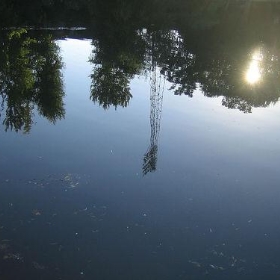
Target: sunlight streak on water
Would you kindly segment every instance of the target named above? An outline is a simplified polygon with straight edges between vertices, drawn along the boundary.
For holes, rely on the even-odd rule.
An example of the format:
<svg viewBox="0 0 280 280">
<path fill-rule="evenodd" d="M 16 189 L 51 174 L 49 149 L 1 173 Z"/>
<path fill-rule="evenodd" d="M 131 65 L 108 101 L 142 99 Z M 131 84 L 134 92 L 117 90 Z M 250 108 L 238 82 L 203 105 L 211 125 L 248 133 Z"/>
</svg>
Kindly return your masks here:
<svg viewBox="0 0 280 280">
<path fill-rule="evenodd" d="M 252 85 L 257 84 L 255 83 L 260 82 L 262 76 L 261 73 L 261 66 L 262 56 L 260 50 L 253 52 L 252 58 L 250 62 L 249 66 L 246 73 L 246 82 Z"/>
</svg>

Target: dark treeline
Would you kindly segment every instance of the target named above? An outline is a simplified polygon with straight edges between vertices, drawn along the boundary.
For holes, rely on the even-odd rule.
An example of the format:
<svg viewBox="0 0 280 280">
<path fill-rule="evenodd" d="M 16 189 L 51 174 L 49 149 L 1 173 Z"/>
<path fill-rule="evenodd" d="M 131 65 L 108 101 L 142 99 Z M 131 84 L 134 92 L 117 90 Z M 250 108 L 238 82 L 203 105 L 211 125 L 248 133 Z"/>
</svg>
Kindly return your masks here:
<svg viewBox="0 0 280 280">
<path fill-rule="evenodd" d="M 111 23 L 113 22 L 117 23 L 126 22 L 134 23 L 140 25 L 153 23 L 171 25 L 175 25 L 180 22 L 195 21 L 199 24 L 203 24 L 203 21 L 212 22 L 216 22 L 216 13 L 228 8 L 230 2 L 242 3 L 245 1 L 211 0 L 150 0 L 144 0 L 140 1 L 134 0 L 27 0 L 23 1 L 17 0 L 2 0 L 0 4 L 1 26 L 20 26 L 24 25 L 31 26 L 43 26 L 58 25 L 62 26 L 81 25 L 88 25 L 98 20 L 109 18 Z"/>
<path fill-rule="evenodd" d="M 137 1 L 135 0 L 109 0 L 105 1 L 99 0 L 28 0 L 24 1 L 14 0 L 2 0 L 0 6 L 1 22 L 2 26 L 20 26 L 24 25 L 33 26 L 43 26 L 58 25 L 62 26 L 77 25 L 88 25 L 96 20 L 108 18 L 112 21 L 115 20 L 116 22 L 129 20 L 133 19 L 133 21 L 143 19 L 149 17 L 153 12 L 157 12 L 160 6 L 160 12 L 170 10 L 177 5 L 176 1 L 164 1 L 150 0 Z"/>
<path fill-rule="evenodd" d="M 237 15 L 244 22 L 251 22 L 262 18 L 263 23 L 266 22 L 269 24 L 279 18 L 279 1 L 271 0 L 261 1 L 229 0 L 146 0 L 139 1 L 135 0 L 27 0 L 23 1 L 17 0 L 1 0 L 0 5 L 0 9 L 1 19 L 0 23 L 2 27 L 21 26 L 61 26 L 65 27 L 74 26 L 87 26 L 94 24 L 98 21 L 108 19 L 110 23 L 120 24 L 125 23 L 139 27 L 155 24 L 168 27 L 172 27 L 176 29 L 180 26 L 188 24 L 197 27 L 203 27 L 219 23 L 224 19 L 234 18 Z"/>
</svg>

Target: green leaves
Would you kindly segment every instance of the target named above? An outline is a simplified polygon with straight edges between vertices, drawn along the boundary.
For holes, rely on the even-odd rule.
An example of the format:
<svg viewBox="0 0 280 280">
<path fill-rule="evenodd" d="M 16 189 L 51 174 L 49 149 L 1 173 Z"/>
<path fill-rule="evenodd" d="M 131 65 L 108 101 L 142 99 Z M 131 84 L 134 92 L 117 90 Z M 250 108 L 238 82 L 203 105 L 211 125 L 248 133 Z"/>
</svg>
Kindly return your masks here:
<svg viewBox="0 0 280 280">
<path fill-rule="evenodd" d="M 18 29 L 7 32 L 1 37 L 0 64 L 0 95 L 2 98 L 3 110 L 6 109 L 3 123 L 7 129 L 18 131 L 23 130 L 26 134 L 31 130 L 33 111 L 36 105 L 39 113 L 48 119 L 53 122 L 64 117 L 63 99 L 64 93 L 61 73 L 62 63 L 59 54 L 59 49 L 49 35 L 38 38 L 30 38 L 25 29 Z"/>
</svg>

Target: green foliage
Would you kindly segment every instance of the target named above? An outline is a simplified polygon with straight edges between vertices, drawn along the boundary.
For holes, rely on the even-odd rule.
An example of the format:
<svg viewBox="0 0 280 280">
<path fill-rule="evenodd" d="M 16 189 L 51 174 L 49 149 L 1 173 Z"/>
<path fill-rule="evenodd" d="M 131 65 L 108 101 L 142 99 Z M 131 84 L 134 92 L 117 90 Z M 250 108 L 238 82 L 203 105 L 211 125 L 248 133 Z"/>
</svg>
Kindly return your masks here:
<svg viewBox="0 0 280 280">
<path fill-rule="evenodd" d="M 113 26 L 102 27 L 106 28 L 106 32 L 98 33 L 98 39 L 94 40 L 95 50 L 90 60 L 94 65 L 93 69 L 91 89 L 91 98 L 96 104 L 96 102 L 105 109 L 107 109 L 111 106 L 115 106 L 115 110 L 119 106 L 124 107 L 128 106 L 129 102 L 132 97 L 129 85 L 130 81 L 135 74 L 140 73 L 142 66 L 143 68 L 144 45 L 141 39 L 134 30 L 125 26 L 121 32 Z"/>
<path fill-rule="evenodd" d="M 133 32 L 133 25 L 130 30 L 129 25 L 114 25 L 111 21 L 106 21 L 106 25 L 101 28 L 102 32 L 96 34 L 94 42 L 95 53 L 91 62 L 95 65 L 92 76 L 91 98 L 105 108 L 119 105 L 126 106 L 131 96 L 129 92 L 129 81 L 136 73 L 153 71 L 155 66 L 159 68 L 161 73 L 171 84 L 171 89 L 175 94 L 192 96 L 198 87 L 202 90 L 205 96 L 211 97 L 224 96 L 222 103 L 225 107 L 238 109 L 246 113 L 251 112 L 253 107 L 267 106 L 275 103 L 279 99 L 280 77 L 280 70 L 278 64 L 279 54 L 275 53 L 276 48 L 274 35 L 270 38 L 266 32 L 255 35 L 255 26 L 251 24 L 242 29 L 244 24 L 235 13 L 230 19 L 220 14 L 224 3 L 216 4 L 220 8 L 209 10 L 219 12 L 215 26 L 210 22 L 206 29 L 193 29 L 193 22 L 186 27 L 181 25 L 181 31 L 160 28 L 154 25 L 146 29 L 140 29 L 137 33 Z M 250 54 L 260 41 L 262 35 L 268 45 L 262 49 L 267 54 L 263 54 L 262 69 L 263 82 L 253 86 L 245 82 L 244 75 L 245 67 L 244 62 L 248 63 L 250 59 Z M 208 8 L 204 7 L 203 11 L 208 12 Z M 257 22 L 260 26 L 262 21 Z"/>
<path fill-rule="evenodd" d="M 54 123 L 58 120 L 63 118 L 65 114 L 63 99 L 64 94 L 61 70 L 62 66 L 63 66 L 61 57 L 58 55 L 59 49 L 57 45 L 52 40 L 51 36 L 46 36 L 41 39 L 40 44 L 36 44 L 35 46 L 39 55 L 40 59 L 35 67 L 37 75 L 36 80 L 34 87 L 35 91 L 34 100 L 37 104 L 39 113 L 50 121 Z"/>
<path fill-rule="evenodd" d="M 61 59 L 58 54 L 59 49 L 49 36 L 38 39 L 28 37 L 26 30 L 22 29 L 17 29 L 6 33 L 2 32 L 1 41 L 2 48 L 0 52 L 0 95 L 2 99 L 2 111 L 5 107 L 5 116 L 3 123 L 7 129 L 18 131 L 23 130 L 26 134 L 30 131 L 32 124 L 33 109 L 37 105 L 39 113 L 53 122 L 57 119 L 64 117 L 64 111 L 62 99 L 64 95 L 63 88 L 62 79 L 60 70 L 62 66 Z"/>
<path fill-rule="evenodd" d="M 108 109 L 112 104 L 116 108 L 118 106 L 127 107 L 129 102 L 132 96 L 130 92 L 129 83 L 129 78 L 124 72 L 119 69 L 115 69 L 108 66 L 102 66 L 100 67 L 96 67 L 93 74 L 91 76 L 92 80 L 93 80 L 91 88 L 91 98 L 94 102 L 98 102 L 104 109 Z"/>
<path fill-rule="evenodd" d="M 235 108 L 249 113 L 253 107 L 266 106 L 276 103 L 280 95 L 278 58 L 279 38 L 274 35 L 280 33 L 279 16 L 280 4 L 272 1 L 261 3 L 257 1 L 201 0 L 179 0 L 173 1 L 145 0 L 141 1 L 131 0 L 80 0 L 76 1 L 30 0 L 26 2 L 2 0 L 0 10 L 3 15 L 13 15 L 5 26 L 19 25 L 56 26 L 82 25 L 88 27 L 88 36 L 93 39 L 95 51 L 91 59 L 93 67 L 91 90 L 91 99 L 105 108 L 123 106 L 127 106 L 132 96 L 129 87 L 130 81 L 136 74 L 153 71 L 157 66 L 170 84 L 174 94 L 192 96 L 199 86 L 207 97 L 223 96 L 222 104 L 229 108 Z M 24 104 L 24 112 L 32 111 L 35 104 L 40 113 L 52 122 L 64 116 L 63 101 L 63 84 L 60 70 L 62 66 L 58 48 L 50 38 L 29 38 L 25 29 L 14 29 L 1 36 L 2 49 L 0 56 L 0 91 L 3 98 L 13 100 L 10 104 Z M 262 71 L 263 81 L 253 86 L 244 84 L 243 62 L 248 62 L 250 51 L 261 42 L 265 42 L 263 67 Z M 21 110 L 11 110 L 16 112 Z"/>
</svg>

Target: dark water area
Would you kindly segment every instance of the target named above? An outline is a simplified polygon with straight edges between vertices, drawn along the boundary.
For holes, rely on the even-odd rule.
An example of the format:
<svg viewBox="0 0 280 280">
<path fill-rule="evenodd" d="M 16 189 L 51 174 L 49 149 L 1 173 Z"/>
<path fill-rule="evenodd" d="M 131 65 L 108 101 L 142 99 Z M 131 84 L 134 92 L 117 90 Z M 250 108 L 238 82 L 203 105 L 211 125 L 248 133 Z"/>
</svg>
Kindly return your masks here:
<svg viewBox="0 0 280 280">
<path fill-rule="evenodd" d="M 156 279 L 217 280 L 280 279 L 280 220 L 280 180 L 279 176 L 280 152 L 280 63 L 280 3 L 276 1 L 140 1 L 30 1 L 23 3 L 16 1 L 1 1 L 0 42 L 0 244 L 0 280 L 114 279 L 141 280 Z"/>
</svg>

